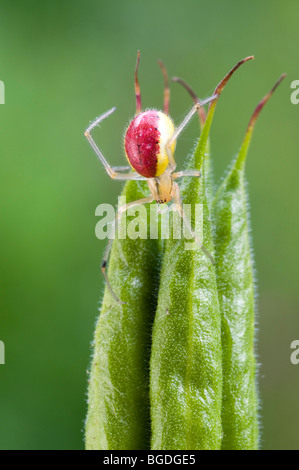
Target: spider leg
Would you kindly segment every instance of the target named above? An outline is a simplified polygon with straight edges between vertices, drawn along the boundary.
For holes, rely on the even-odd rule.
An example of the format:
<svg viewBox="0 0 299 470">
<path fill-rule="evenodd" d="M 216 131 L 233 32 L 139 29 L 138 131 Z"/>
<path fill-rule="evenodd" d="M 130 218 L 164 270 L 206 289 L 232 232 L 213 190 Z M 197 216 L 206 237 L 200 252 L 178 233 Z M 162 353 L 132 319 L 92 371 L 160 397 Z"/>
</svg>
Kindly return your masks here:
<svg viewBox="0 0 299 470">
<path fill-rule="evenodd" d="M 193 230 L 189 221 L 185 214 L 181 203 L 179 187 L 177 183 L 173 183 L 173 190 L 172 192 L 174 201 L 177 206 L 178 211 L 187 229 L 192 236 L 194 240 L 199 246 L 209 259 L 211 260 L 212 264 L 216 264 L 215 263 L 214 259 L 207 249 L 203 246 L 202 241 L 201 241 Z"/>
<path fill-rule="evenodd" d="M 213 96 L 201 101 L 200 101 L 194 105 L 185 117 L 180 125 L 176 128 L 174 132 L 168 141 L 166 145 L 166 150 L 169 161 L 169 169 L 172 173 L 176 167 L 176 164 L 172 154 L 171 148 L 174 143 L 177 139 L 178 137 L 201 106 L 203 106 L 217 99 L 218 95 L 214 94 Z"/>
<path fill-rule="evenodd" d="M 197 170 L 183 170 L 185 171 L 181 171 L 173 173 L 172 174 L 172 179 L 175 179 L 186 176 L 195 177 L 201 177 L 201 172 Z"/>
<path fill-rule="evenodd" d="M 111 168 L 115 171 L 120 171 L 120 172 L 129 170 L 133 169 L 129 166 L 115 166 Z"/>
<path fill-rule="evenodd" d="M 104 113 L 94 120 L 86 130 L 84 134 L 88 141 L 91 146 L 101 162 L 104 166 L 108 174 L 112 179 L 123 180 L 145 180 L 146 178 L 141 176 L 136 172 L 122 173 L 126 170 L 131 168 L 129 167 L 111 167 L 107 160 L 105 158 L 103 154 L 98 147 L 93 138 L 91 134 L 94 128 L 98 126 L 100 123 L 114 112 L 116 108 L 113 108 L 108 111 Z"/>
<path fill-rule="evenodd" d="M 114 234 L 116 235 L 117 230 L 121 216 L 125 212 L 130 208 L 138 205 L 142 205 L 147 203 L 151 203 L 154 199 L 153 195 L 148 197 L 144 198 L 131 202 L 120 207 L 118 209 L 113 225 Z M 126 304 L 126 302 L 121 301 L 116 295 L 112 288 L 107 275 L 106 270 L 108 260 L 111 249 L 113 239 L 111 238 L 108 243 L 106 247 L 101 265 L 101 269 L 105 279 L 108 288 L 113 297 L 118 303 L 122 304 Z"/>
</svg>

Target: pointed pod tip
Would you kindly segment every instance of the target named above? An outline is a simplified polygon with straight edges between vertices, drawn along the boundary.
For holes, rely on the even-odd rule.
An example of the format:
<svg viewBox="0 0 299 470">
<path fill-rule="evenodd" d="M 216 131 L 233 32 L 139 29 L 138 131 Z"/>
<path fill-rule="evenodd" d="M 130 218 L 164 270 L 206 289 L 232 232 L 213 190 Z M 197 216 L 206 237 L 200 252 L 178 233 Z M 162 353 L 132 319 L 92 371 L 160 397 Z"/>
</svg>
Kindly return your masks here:
<svg viewBox="0 0 299 470">
<path fill-rule="evenodd" d="M 245 135 L 242 146 L 235 164 L 235 167 L 239 169 L 244 169 L 244 167 L 251 139 L 252 134 L 256 121 L 265 105 L 268 101 L 276 89 L 286 76 L 286 74 L 282 74 L 276 82 L 272 88 L 264 97 L 259 103 L 255 109 L 250 119 Z"/>
<path fill-rule="evenodd" d="M 187 82 L 182 79 L 179 77 L 172 77 L 172 81 L 179 83 L 183 86 L 190 95 L 192 99 L 195 104 L 200 102 L 201 101 L 197 95 Z M 201 105 L 198 109 L 198 114 L 201 128 L 204 124 L 206 119 L 206 116 L 204 108 Z"/>
<path fill-rule="evenodd" d="M 140 113 L 142 109 L 141 98 L 140 87 L 138 77 L 138 71 L 140 60 L 140 50 L 138 50 L 137 53 L 137 57 L 135 69 L 134 78 L 135 95 L 136 103 L 136 115 Z"/>
<path fill-rule="evenodd" d="M 137 74 L 140 61 L 140 50 L 137 50 L 137 55 L 135 69 L 135 80 L 137 75 Z"/>
<path fill-rule="evenodd" d="M 169 80 L 167 71 L 166 67 L 164 63 L 161 59 L 158 59 L 157 62 L 161 69 L 163 75 L 164 83 L 164 100 L 163 109 L 165 114 L 168 115 L 169 113 L 170 92 L 169 84 Z"/>
<path fill-rule="evenodd" d="M 165 83 L 167 83 L 168 86 L 169 78 L 168 80 L 168 75 L 166 67 L 164 63 L 161 59 L 158 59 L 157 62 L 161 69 L 164 79 Z"/>
<path fill-rule="evenodd" d="M 282 81 L 283 81 L 287 74 L 283 73 L 280 77 L 276 82 L 272 88 L 264 97 L 259 103 L 255 109 L 252 115 L 248 125 L 248 130 L 253 128 L 256 121 L 259 115 L 263 108 Z"/>
<path fill-rule="evenodd" d="M 192 98 L 195 103 L 198 103 L 200 100 L 196 94 L 193 90 L 188 84 L 188 83 L 179 77 L 172 77 L 172 81 L 175 82 L 180 83 L 188 92 Z"/>
<path fill-rule="evenodd" d="M 218 94 L 218 98 L 220 94 L 227 83 L 236 70 L 242 65 L 250 60 L 254 59 L 254 56 L 252 55 L 250 56 L 248 56 L 238 62 L 226 75 L 219 83 L 216 88 L 214 92 L 214 94 Z"/>
</svg>

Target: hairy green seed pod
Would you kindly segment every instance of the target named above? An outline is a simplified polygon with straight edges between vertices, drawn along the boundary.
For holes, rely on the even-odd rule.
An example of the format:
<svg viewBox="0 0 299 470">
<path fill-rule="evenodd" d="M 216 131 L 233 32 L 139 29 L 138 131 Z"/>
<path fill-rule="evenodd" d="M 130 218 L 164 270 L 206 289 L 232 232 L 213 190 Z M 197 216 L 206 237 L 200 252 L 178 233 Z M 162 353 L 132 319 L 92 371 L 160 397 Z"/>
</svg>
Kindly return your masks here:
<svg viewBox="0 0 299 470">
<path fill-rule="evenodd" d="M 168 450 L 173 449 L 220 449 L 222 433 L 221 420 L 222 367 L 221 344 L 221 324 L 215 267 L 201 250 L 186 251 L 184 239 L 177 241 L 172 239 L 167 242 L 163 261 L 157 311 L 153 331 L 150 389 L 152 428 L 152 449 Z M 213 246 L 209 209 L 210 205 L 209 178 L 208 137 L 217 101 L 225 85 L 236 70 L 253 56 L 241 60 L 224 78 L 216 88 L 214 93 L 218 98 L 211 103 L 207 117 L 203 113 L 199 115 L 202 131 L 196 150 L 189 164 L 189 168 L 193 168 L 202 172 L 202 178 L 185 180 L 182 192 L 182 201 L 192 205 L 201 204 L 203 211 L 203 245 L 212 254 Z M 174 79 L 187 88 L 194 101 L 198 103 L 198 98 L 186 83 L 180 79 Z M 192 222 L 194 227 L 194 216 Z"/>
<path fill-rule="evenodd" d="M 215 268 L 208 257 L 197 246 L 195 250 L 185 250 L 186 239 L 175 240 L 171 238 L 166 244 L 162 268 L 158 305 L 153 332 L 151 363 L 151 387 L 152 449 L 166 450 L 177 449 L 219 449 L 221 442 L 221 386 L 222 380 L 220 315 L 217 292 Z M 206 249 L 213 254 L 213 245 L 206 193 L 206 180 L 203 162 L 212 116 L 211 112 L 205 124 L 198 146 L 189 166 L 203 172 L 202 178 L 188 178 L 182 192 L 183 203 L 203 204 L 203 241 Z"/>
<path fill-rule="evenodd" d="M 256 363 L 254 353 L 254 330 L 255 324 L 254 281 L 249 233 L 247 209 L 247 199 L 244 175 L 245 162 L 255 122 L 261 110 L 283 77 L 265 97 L 257 107 L 250 121 L 241 150 L 230 171 L 218 190 L 214 201 L 215 243 L 217 279 L 222 322 L 223 385 L 222 421 L 223 431 L 222 449 L 231 450 L 249 450 L 258 448 L 258 435 L 256 371 Z"/>
<path fill-rule="evenodd" d="M 160 257 L 159 240 L 141 239 L 134 240 L 128 238 L 121 240 L 114 240 L 109 265 L 108 276 L 115 294 L 127 305 L 117 303 L 106 286 L 103 302 L 94 337 L 94 347 L 88 395 L 88 414 L 86 424 L 86 449 L 112 450 L 149 449 L 150 443 L 149 379 L 150 332 L 156 305 L 156 299 L 158 287 Z M 128 202 L 148 196 L 148 185 L 142 182 L 128 182 L 122 194 Z M 144 226 L 146 222 L 145 217 L 139 223 Z"/>
</svg>

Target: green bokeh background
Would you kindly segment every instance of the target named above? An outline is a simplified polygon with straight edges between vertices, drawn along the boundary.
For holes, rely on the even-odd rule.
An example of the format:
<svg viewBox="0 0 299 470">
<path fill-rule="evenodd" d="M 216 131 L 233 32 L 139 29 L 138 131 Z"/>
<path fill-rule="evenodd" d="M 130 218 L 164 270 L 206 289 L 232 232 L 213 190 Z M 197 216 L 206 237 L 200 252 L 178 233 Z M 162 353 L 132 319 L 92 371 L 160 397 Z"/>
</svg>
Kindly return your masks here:
<svg viewBox="0 0 299 470">
<path fill-rule="evenodd" d="M 262 113 L 256 128 L 247 166 L 251 207 L 251 216 L 258 283 L 258 351 L 260 366 L 262 445 L 264 449 L 299 449 L 298 421 L 299 417 L 299 367 L 290 363 L 290 343 L 299 337 L 298 294 L 298 231 L 299 161 L 297 152 L 299 107 L 290 103 L 291 82 L 299 78 L 298 55 L 299 33 L 298 23 L 299 1 L 251 1 L 155 0 L 146 2 L 105 0 L 29 1 L 0 1 L 0 79 L 5 82 L 6 104 L 0 107 L 0 188 L 1 192 L 0 271 L 0 338 L 6 345 L 6 365 L 0 365 L 0 449 L 83 449 L 83 430 L 86 407 L 86 370 L 89 364 L 91 339 L 103 288 L 99 266 L 104 246 L 94 235 L 96 205 L 104 202 L 116 204 L 122 183 L 110 180 L 83 137 L 83 130 L 92 119 L 113 106 L 118 110 L 95 135 L 112 164 L 123 164 L 122 137 L 126 125 L 134 113 L 133 73 L 137 48 L 142 52 L 140 75 L 144 107 L 161 107 L 163 81 L 155 59 L 162 58 L 171 74 L 184 77 L 202 98 L 208 96 L 225 73 L 241 58 L 254 53 L 256 60 L 243 66 L 232 79 L 220 100 L 211 132 L 211 141 L 216 183 L 239 148 L 251 111 L 283 71 L 289 75 Z M 185 91 L 176 84 L 172 84 L 171 115 L 177 124 L 192 104 Z M 182 136 L 177 149 L 177 160 L 181 168 L 198 132 L 198 124 L 195 120 Z"/>
</svg>

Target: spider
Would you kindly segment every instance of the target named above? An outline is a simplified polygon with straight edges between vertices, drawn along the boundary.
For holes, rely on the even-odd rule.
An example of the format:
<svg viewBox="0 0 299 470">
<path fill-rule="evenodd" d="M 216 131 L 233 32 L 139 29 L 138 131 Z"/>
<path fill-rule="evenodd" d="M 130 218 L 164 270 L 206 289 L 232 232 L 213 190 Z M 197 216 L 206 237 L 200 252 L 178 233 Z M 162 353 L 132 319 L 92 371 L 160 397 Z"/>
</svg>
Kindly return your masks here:
<svg viewBox="0 0 299 470">
<path fill-rule="evenodd" d="M 173 122 L 169 115 L 169 101 L 170 93 L 167 73 L 163 63 L 158 61 L 164 77 L 164 101 L 163 112 L 155 109 L 142 111 L 140 87 L 138 77 L 138 71 L 140 60 L 140 51 L 138 51 L 134 77 L 136 104 L 136 113 L 134 118 L 130 123 L 125 133 L 124 144 L 126 156 L 130 166 L 111 167 L 101 151 L 96 144 L 91 135 L 93 129 L 115 111 L 115 107 L 104 113 L 94 120 L 86 130 L 84 134 L 96 154 L 104 166 L 108 174 L 112 179 L 123 180 L 147 180 L 150 192 L 150 196 L 125 204 L 118 209 L 114 224 L 115 231 L 122 213 L 135 206 L 143 204 L 150 203 L 155 200 L 159 205 L 173 200 L 180 215 L 188 231 L 204 252 L 214 264 L 212 256 L 204 247 L 193 230 L 185 214 L 181 203 L 179 186 L 175 180 L 183 176 L 196 177 L 202 176 L 199 170 L 188 170 L 175 172 L 176 166 L 174 155 L 177 139 L 199 108 L 218 98 L 217 93 L 204 100 L 196 102 L 178 127 L 175 127 Z M 106 283 L 112 295 L 117 302 L 124 304 L 115 294 L 108 279 L 106 268 L 112 243 L 111 238 L 105 251 L 101 267 Z"/>
</svg>

